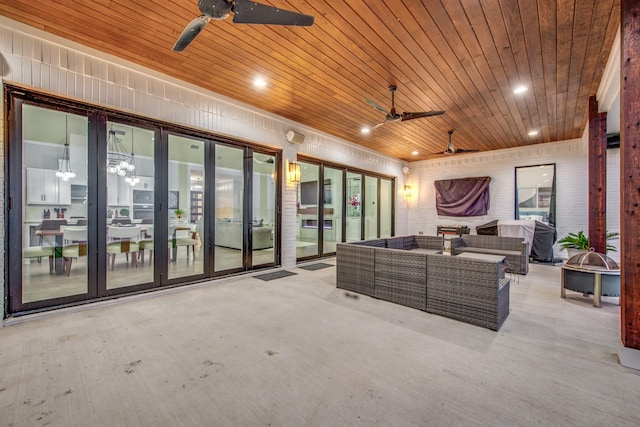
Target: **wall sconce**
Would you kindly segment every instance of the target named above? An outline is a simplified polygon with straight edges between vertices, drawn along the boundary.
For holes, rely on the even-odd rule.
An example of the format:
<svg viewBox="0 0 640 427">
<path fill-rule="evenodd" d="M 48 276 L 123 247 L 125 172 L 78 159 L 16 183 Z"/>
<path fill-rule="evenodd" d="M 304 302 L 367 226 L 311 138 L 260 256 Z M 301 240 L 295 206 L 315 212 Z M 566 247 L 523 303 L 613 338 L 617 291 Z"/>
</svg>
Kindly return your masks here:
<svg viewBox="0 0 640 427">
<path fill-rule="evenodd" d="M 404 194 L 405 198 L 411 198 L 412 196 L 412 187 L 409 185 L 405 185 L 404 188 Z"/>
<path fill-rule="evenodd" d="M 288 180 L 293 183 L 296 183 L 301 181 L 301 172 L 300 165 L 297 163 L 293 162 L 289 162 L 288 167 Z"/>
</svg>

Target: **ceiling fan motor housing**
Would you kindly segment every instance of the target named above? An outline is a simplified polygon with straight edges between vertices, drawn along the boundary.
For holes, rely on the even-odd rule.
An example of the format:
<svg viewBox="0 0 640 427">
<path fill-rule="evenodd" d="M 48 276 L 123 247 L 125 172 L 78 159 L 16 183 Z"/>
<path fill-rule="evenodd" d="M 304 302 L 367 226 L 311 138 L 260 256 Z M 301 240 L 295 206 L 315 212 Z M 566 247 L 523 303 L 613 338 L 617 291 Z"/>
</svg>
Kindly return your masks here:
<svg viewBox="0 0 640 427">
<path fill-rule="evenodd" d="M 229 15 L 231 10 L 232 4 L 224 0 L 198 0 L 198 6 L 201 12 L 208 17 L 217 20 L 222 20 L 226 19 Z"/>
</svg>

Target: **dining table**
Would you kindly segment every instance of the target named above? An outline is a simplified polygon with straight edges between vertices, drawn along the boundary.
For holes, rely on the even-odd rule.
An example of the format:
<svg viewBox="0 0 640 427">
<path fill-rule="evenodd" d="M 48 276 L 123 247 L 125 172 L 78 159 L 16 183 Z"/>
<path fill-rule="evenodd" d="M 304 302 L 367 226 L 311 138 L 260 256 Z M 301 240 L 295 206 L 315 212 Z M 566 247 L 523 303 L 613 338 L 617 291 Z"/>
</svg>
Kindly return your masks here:
<svg viewBox="0 0 640 427">
<path fill-rule="evenodd" d="M 65 274 L 64 259 L 62 254 L 63 246 L 63 240 L 64 230 L 53 230 L 36 230 L 35 233 L 36 236 L 43 237 L 53 236 L 55 238 L 54 253 L 54 271 L 56 275 L 61 275 Z M 145 234 L 148 228 L 140 228 L 141 235 Z M 120 226 L 126 227 L 126 225 L 122 225 Z"/>
</svg>

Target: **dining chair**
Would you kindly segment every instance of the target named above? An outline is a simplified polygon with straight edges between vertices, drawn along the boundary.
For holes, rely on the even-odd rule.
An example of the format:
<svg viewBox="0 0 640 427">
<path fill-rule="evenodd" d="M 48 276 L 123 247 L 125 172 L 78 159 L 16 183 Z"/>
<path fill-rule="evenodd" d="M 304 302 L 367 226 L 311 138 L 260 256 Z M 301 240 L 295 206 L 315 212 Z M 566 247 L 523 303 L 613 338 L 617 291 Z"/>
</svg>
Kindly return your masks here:
<svg viewBox="0 0 640 427">
<path fill-rule="evenodd" d="M 50 274 L 52 274 L 54 270 L 54 254 L 55 248 L 52 246 L 31 246 L 23 248 L 23 258 L 37 258 L 39 262 L 42 257 L 49 257 L 49 266 Z"/>
<path fill-rule="evenodd" d="M 61 230 L 63 233 L 63 240 L 62 255 L 64 259 L 64 270 L 67 276 L 69 277 L 73 260 L 79 257 L 87 255 L 87 226 L 62 226 Z"/>
<path fill-rule="evenodd" d="M 195 249 L 199 242 L 196 238 L 196 234 L 198 230 L 198 224 L 189 224 L 185 227 L 178 226 L 175 231 L 175 247 L 177 248 L 183 246 L 187 247 L 187 264 L 189 263 L 190 251 L 193 255 L 193 259 L 195 262 L 196 251 Z"/>
<path fill-rule="evenodd" d="M 37 230 L 46 231 L 57 230 L 59 231 L 61 226 L 67 225 L 67 219 L 43 219 Z M 41 247 L 43 242 L 46 236 L 40 235 L 39 243 Z"/>
<path fill-rule="evenodd" d="M 131 224 L 131 219 L 129 218 L 113 218 L 111 221 L 111 225 L 127 225 Z"/>
<path fill-rule="evenodd" d="M 153 256 L 154 244 L 153 234 L 154 229 L 152 223 L 145 226 L 146 230 L 144 239 L 138 241 L 139 249 L 139 258 L 144 266 L 144 251 L 147 250 L 149 251 L 149 265 L 151 265 Z"/>
<path fill-rule="evenodd" d="M 114 270 L 115 258 L 116 254 L 120 253 L 124 253 L 128 262 L 130 252 L 132 255 L 131 260 L 132 266 L 137 267 L 137 257 L 139 249 L 138 240 L 139 242 L 141 226 L 138 225 L 129 227 L 108 226 L 107 238 L 112 241 L 107 244 L 107 253 L 110 258 L 111 268 L 112 272 Z"/>
</svg>

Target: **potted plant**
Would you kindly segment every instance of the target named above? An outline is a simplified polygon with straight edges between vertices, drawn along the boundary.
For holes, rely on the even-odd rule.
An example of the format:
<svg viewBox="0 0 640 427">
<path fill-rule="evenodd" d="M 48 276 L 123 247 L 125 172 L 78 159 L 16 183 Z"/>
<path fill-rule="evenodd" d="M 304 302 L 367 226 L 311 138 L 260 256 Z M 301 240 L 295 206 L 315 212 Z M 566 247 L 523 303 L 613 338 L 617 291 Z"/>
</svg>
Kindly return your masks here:
<svg viewBox="0 0 640 427">
<path fill-rule="evenodd" d="M 177 218 L 182 218 L 183 213 L 184 215 L 184 210 L 179 208 L 174 211 L 176 215 Z"/>
<path fill-rule="evenodd" d="M 566 249 L 570 258 L 575 255 L 589 250 L 589 240 L 582 230 L 577 233 L 570 233 L 558 241 L 558 244 L 564 249 Z M 618 232 L 607 232 L 606 237 L 607 244 L 606 247 L 606 251 L 616 252 L 618 250 L 615 246 L 608 243 L 611 240 L 618 238 L 619 234 Z"/>
</svg>

